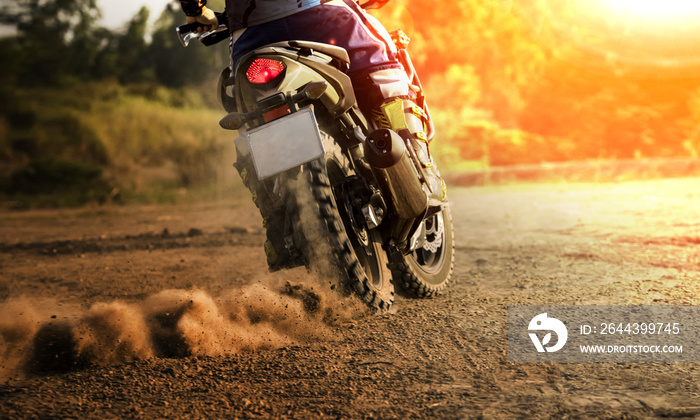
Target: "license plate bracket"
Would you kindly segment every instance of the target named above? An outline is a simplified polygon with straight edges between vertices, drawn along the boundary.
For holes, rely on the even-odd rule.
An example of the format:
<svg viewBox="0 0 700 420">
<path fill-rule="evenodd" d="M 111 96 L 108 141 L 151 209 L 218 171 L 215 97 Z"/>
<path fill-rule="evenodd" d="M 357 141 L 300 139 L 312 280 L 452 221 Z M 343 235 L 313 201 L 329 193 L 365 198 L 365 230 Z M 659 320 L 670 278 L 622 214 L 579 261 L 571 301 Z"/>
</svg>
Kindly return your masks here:
<svg viewBox="0 0 700 420">
<path fill-rule="evenodd" d="M 320 132 L 312 108 L 308 107 L 282 118 L 273 121 L 246 133 L 246 139 L 250 149 L 258 179 L 262 180 L 322 157 L 325 153 Z"/>
</svg>

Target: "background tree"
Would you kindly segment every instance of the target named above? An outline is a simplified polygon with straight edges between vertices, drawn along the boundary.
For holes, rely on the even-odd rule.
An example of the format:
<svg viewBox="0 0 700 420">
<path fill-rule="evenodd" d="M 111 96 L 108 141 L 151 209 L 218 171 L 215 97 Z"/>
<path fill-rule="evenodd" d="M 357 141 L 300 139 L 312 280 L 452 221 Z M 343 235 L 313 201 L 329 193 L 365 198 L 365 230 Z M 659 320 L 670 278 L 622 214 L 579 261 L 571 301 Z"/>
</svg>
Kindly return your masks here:
<svg viewBox="0 0 700 420">
<path fill-rule="evenodd" d="M 95 38 L 93 33 L 94 23 L 101 16 L 94 0 L 18 0 L 12 4 L 5 4 L 0 11 L 0 21 L 16 26 L 19 35 L 15 38 L 17 45 L 13 59 L 17 73 L 21 75 L 16 81 L 21 85 L 48 84 L 60 83 L 65 78 L 79 78 L 89 75 L 101 41 Z"/>
<path fill-rule="evenodd" d="M 197 85 L 204 81 L 213 82 L 224 67 L 228 65 L 229 47 L 228 42 L 223 41 L 213 46 L 206 47 L 197 42 L 191 43 L 189 47 L 184 49 L 175 35 L 174 28 L 179 25 L 184 24 L 184 16 L 179 5 L 169 4 L 160 16 L 156 23 L 148 53 L 153 59 L 154 71 L 157 80 L 164 85 L 174 87 L 181 87 L 187 85 Z M 223 10 L 223 1 L 210 1 L 209 6 L 214 10 L 219 11 Z M 215 86 L 210 86 L 212 93 Z"/>
</svg>

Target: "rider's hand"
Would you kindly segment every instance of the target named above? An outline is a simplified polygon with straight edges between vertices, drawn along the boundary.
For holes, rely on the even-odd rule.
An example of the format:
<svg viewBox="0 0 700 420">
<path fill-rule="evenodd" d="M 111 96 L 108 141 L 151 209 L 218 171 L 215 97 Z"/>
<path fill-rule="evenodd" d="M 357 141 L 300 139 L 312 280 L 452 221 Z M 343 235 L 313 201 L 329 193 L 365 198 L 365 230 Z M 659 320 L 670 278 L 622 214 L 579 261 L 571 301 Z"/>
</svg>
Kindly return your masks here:
<svg viewBox="0 0 700 420">
<path fill-rule="evenodd" d="M 203 7 L 202 14 L 198 16 L 187 16 L 186 20 L 188 24 L 193 23 L 199 23 L 205 26 L 203 26 L 198 28 L 197 31 L 199 33 L 207 32 L 211 30 L 218 28 L 219 24 L 218 20 L 213 10 Z"/>
</svg>

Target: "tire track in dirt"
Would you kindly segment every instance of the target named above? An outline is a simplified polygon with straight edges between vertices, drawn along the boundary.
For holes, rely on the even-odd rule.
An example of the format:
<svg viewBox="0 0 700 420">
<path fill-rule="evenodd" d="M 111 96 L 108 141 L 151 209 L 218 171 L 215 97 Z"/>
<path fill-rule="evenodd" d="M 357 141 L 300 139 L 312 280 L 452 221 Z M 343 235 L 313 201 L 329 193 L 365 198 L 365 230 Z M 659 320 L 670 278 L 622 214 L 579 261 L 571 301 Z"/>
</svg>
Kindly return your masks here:
<svg viewBox="0 0 700 420">
<path fill-rule="evenodd" d="M 168 229 L 164 229 L 160 234 L 146 233 L 138 235 L 127 235 L 119 237 L 104 237 L 88 239 L 39 242 L 8 244 L 0 243 L 0 252 L 6 253 L 19 252 L 35 253 L 41 255 L 66 255 L 92 253 L 106 253 L 122 251 L 184 248 L 193 247 L 217 247 L 246 245 L 251 246 L 258 245 L 263 233 L 261 229 L 250 229 L 230 228 L 226 231 L 205 233 L 198 229 L 192 228 L 186 233 L 170 233 Z"/>
</svg>

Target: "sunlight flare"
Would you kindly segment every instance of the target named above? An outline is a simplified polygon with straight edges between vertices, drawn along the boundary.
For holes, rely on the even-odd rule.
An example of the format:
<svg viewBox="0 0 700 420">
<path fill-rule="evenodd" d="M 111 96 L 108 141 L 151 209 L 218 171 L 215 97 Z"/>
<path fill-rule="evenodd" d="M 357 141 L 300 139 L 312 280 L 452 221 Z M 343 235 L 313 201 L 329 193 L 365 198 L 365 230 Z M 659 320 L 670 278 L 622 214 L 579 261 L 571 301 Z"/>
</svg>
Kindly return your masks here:
<svg viewBox="0 0 700 420">
<path fill-rule="evenodd" d="M 700 14 L 700 1 L 696 0 L 599 0 L 610 12 L 624 16 L 641 18 L 647 20 L 654 20 L 685 19 L 691 16 Z"/>
</svg>

